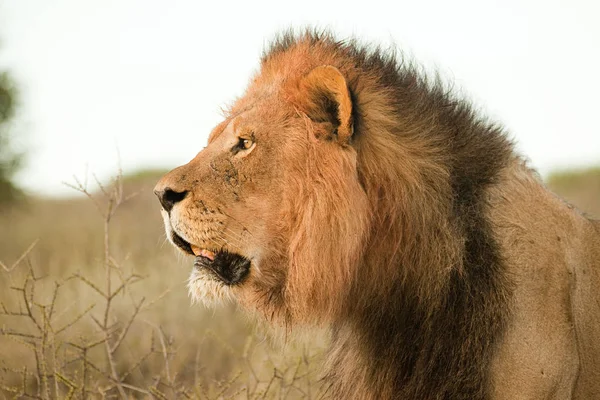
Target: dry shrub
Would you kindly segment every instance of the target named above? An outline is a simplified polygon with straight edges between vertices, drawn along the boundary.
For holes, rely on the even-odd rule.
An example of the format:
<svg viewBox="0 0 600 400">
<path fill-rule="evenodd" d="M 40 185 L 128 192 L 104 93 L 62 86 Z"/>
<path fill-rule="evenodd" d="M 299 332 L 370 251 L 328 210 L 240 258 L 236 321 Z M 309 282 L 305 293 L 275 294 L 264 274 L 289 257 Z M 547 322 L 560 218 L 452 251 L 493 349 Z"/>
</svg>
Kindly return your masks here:
<svg viewBox="0 0 600 400">
<path fill-rule="evenodd" d="M 154 179 L 124 181 L 120 174 L 108 188 L 96 180 L 97 193 L 89 191 L 87 182 L 75 181 L 74 188 L 88 199 L 39 200 L 0 212 L 0 256 L 3 278 L 0 282 L 0 313 L 2 332 L 0 339 L 0 386 L 4 397 L 52 399 L 65 398 L 322 398 L 324 388 L 318 379 L 321 352 L 325 338 L 316 339 L 317 345 L 295 345 L 288 339 L 283 349 L 272 344 L 265 332 L 241 318 L 233 307 L 215 311 L 189 306 L 184 284 L 190 267 L 176 268 L 172 249 L 165 245 L 157 204 L 150 191 Z M 124 187 L 133 188 L 136 195 L 125 195 Z"/>
</svg>

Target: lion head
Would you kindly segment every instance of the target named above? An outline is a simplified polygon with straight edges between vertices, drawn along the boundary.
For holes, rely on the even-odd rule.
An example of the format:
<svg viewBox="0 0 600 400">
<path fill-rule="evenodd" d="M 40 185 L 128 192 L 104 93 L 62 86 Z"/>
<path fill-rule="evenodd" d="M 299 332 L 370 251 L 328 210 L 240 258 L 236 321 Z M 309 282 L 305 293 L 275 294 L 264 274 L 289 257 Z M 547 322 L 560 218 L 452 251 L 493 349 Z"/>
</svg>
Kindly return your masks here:
<svg viewBox="0 0 600 400">
<path fill-rule="evenodd" d="M 222 122 L 211 133 L 206 147 L 189 163 L 175 169 L 161 179 L 155 190 L 163 206 L 163 215 L 168 239 L 186 254 L 195 256 L 194 267 L 189 282 L 190 294 L 196 299 L 209 303 L 233 298 L 250 307 L 257 308 L 270 316 L 308 320 L 321 319 L 339 312 L 340 301 L 330 294 L 347 292 L 355 266 L 362 255 L 370 225 L 370 205 L 360 181 L 357 165 L 357 153 L 353 145 L 353 104 L 345 77 L 336 66 L 323 65 L 326 60 L 305 60 L 306 45 L 297 49 L 283 65 L 275 60 L 265 61 L 261 73 L 254 78 L 244 97 L 233 105 Z"/>
<path fill-rule="evenodd" d="M 171 171 L 154 188 L 162 204 L 167 237 L 183 252 L 196 257 L 188 286 L 194 299 L 210 304 L 230 298 L 259 311 L 270 318 L 309 322 L 332 321 L 378 295 L 385 297 L 397 290 L 395 282 L 411 282 L 411 296 L 436 303 L 453 268 L 460 268 L 464 240 L 455 233 L 464 227 L 450 225 L 451 210 L 448 205 L 458 190 L 473 198 L 478 187 L 490 180 L 511 149 L 502 136 L 491 136 L 489 141 L 503 155 L 490 160 L 479 147 L 463 149 L 468 154 L 453 154 L 445 142 L 453 133 L 442 125 L 451 113 L 434 111 L 436 107 L 456 105 L 439 90 L 425 97 L 417 71 L 408 69 L 405 75 L 398 75 L 394 60 L 347 43 L 336 42 L 331 36 L 308 33 L 299 36 L 289 35 L 276 42 L 262 60 L 259 72 L 253 77 L 244 95 L 229 108 L 223 121 L 209 135 L 208 144 L 192 161 Z M 474 178 L 454 182 L 450 176 L 475 163 L 485 164 Z M 463 167 L 458 158 L 469 158 Z M 462 118 L 470 122 L 468 111 Z M 441 135 L 429 134 L 444 129 Z"/>
</svg>

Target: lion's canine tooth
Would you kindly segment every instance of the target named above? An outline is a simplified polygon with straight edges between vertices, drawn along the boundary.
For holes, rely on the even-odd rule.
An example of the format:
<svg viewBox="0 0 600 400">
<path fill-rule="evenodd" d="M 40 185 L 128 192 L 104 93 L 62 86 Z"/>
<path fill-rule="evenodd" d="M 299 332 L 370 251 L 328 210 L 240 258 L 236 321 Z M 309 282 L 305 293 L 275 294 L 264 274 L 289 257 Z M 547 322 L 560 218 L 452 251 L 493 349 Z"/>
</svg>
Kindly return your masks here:
<svg viewBox="0 0 600 400">
<path fill-rule="evenodd" d="M 212 261 L 214 261 L 215 256 L 214 252 L 204 249 L 202 249 L 195 245 L 191 244 L 190 243 L 190 247 L 192 251 L 195 256 L 201 256 L 209 259 Z"/>
<path fill-rule="evenodd" d="M 192 252 L 197 256 L 201 255 L 202 251 L 199 247 L 194 245 L 190 245 Z"/>
</svg>

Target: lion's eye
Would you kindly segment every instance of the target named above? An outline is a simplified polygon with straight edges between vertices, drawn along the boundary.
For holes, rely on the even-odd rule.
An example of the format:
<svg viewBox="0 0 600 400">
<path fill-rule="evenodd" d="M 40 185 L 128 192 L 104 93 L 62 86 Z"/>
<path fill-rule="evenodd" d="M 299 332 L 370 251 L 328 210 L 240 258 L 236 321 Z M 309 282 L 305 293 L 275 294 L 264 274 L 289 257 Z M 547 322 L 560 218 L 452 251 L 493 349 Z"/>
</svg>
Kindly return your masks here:
<svg viewBox="0 0 600 400">
<path fill-rule="evenodd" d="M 239 138 L 239 140 L 236 146 L 237 148 L 237 150 L 247 150 L 251 148 L 253 144 L 253 142 L 251 139 L 245 138 Z"/>
<path fill-rule="evenodd" d="M 251 147 L 252 143 L 252 141 L 248 139 L 240 139 L 240 144 L 239 142 L 240 147 L 244 149 L 248 149 Z"/>
</svg>

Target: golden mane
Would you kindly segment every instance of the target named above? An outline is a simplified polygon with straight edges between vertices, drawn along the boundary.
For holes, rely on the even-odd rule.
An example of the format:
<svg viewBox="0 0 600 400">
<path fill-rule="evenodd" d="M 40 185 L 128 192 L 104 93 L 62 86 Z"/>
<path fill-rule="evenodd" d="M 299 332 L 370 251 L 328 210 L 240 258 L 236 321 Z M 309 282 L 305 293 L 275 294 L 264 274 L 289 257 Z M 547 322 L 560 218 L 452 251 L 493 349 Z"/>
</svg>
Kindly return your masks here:
<svg viewBox="0 0 600 400">
<path fill-rule="evenodd" d="M 334 66 L 346 77 L 353 100 L 355 121 L 353 143 L 357 156 L 354 162 L 366 201 L 358 194 L 350 198 L 327 199 L 318 207 L 312 206 L 319 198 L 348 192 L 335 186 L 346 181 L 327 154 L 317 154 L 306 163 L 304 183 L 310 185 L 306 195 L 289 193 L 296 203 L 285 217 L 298 219 L 290 252 L 300 260 L 292 259 L 286 293 L 309 303 L 301 311 L 315 316 L 315 304 L 326 308 L 324 315 L 350 322 L 365 331 L 362 336 L 377 338 L 362 348 L 374 360 L 394 349 L 389 359 L 371 366 L 367 374 L 389 376 L 388 382 L 372 394 L 376 397 L 391 397 L 392 393 L 403 393 L 399 398 L 428 398 L 429 378 L 438 374 L 456 377 L 445 383 L 444 393 L 469 393 L 470 398 L 481 398 L 487 378 L 483 372 L 466 375 L 462 373 L 466 364 L 473 367 L 489 362 L 495 338 L 501 334 L 508 308 L 506 303 L 510 290 L 492 233 L 484 216 L 486 207 L 483 192 L 510 160 L 512 148 L 501 129 L 475 116 L 467 103 L 454 99 L 439 82 L 428 83 L 414 66 L 407 66 L 377 49 L 370 51 L 353 42 L 341 43 L 326 34 L 309 33 L 298 37 L 287 35 L 280 39 L 263 58 L 261 77 L 284 74 L 290 89 L 290 101 L 305 110 L 305 101 L 296 93 L 294 80 L 321 64 Z M 350 214 L 364 216 L 359 228 L 345 226 Z M 332 371 L 344 371 L 345 357 L 333 362 Z M 475 325 L 479 331 L 477 337 L 471 331 Z M 340 386 L 335 393 L 345 393 Z M 324 230 L 319 224 L 328 221 Z"/>
</svg>

